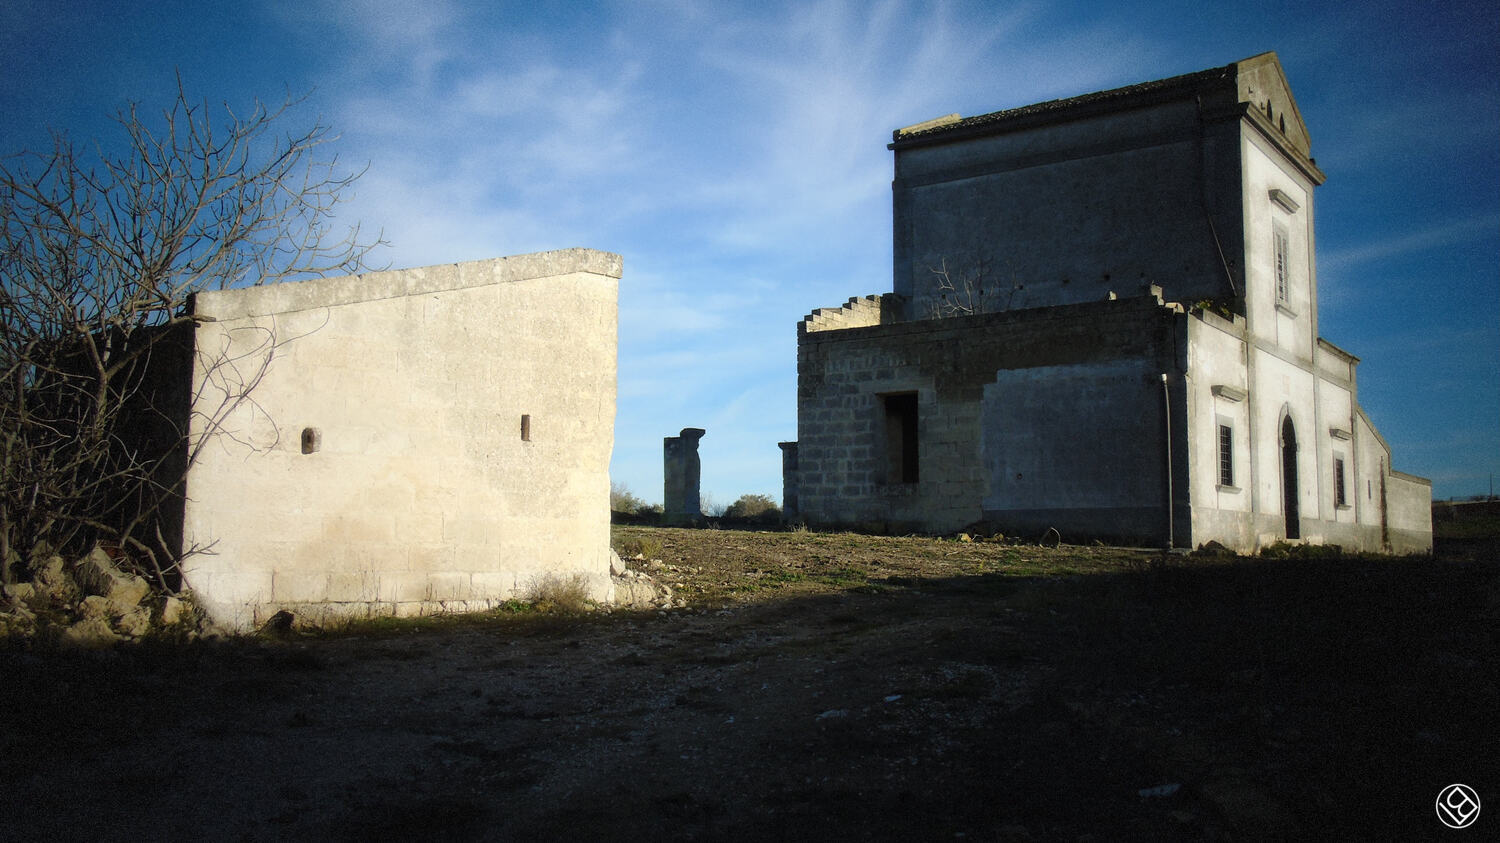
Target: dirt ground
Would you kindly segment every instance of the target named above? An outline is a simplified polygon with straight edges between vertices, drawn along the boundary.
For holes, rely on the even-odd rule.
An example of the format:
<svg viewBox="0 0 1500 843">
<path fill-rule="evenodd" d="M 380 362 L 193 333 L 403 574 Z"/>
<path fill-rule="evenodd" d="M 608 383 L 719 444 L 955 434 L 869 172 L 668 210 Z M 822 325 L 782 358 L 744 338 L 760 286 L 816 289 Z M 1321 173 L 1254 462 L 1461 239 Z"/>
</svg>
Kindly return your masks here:
<svg viewBox="0 0 1500 843">
<path fill-rule="evenodd" d="M 616 528 L 615 546 L 652 556 L 629 563 L 671 585 L 688 607 L 670 611 L 555 614 L 527 612 L 373 625 L 341 634 L 122 647 L 102 652 L 0 651 L 0 839 L 572 839 L 821 840 L 1424 839 L 1442 836 L 1433 801 L 1453 781 L 1474 787 L 1486 803 L 1471 838 L 1500 830 L 1500 674 L 1500 564 L 1491 556 L 1444 560 L 1174 559 L 1162 564 L 1145 552 L 834 534 Z"/>
</svg>

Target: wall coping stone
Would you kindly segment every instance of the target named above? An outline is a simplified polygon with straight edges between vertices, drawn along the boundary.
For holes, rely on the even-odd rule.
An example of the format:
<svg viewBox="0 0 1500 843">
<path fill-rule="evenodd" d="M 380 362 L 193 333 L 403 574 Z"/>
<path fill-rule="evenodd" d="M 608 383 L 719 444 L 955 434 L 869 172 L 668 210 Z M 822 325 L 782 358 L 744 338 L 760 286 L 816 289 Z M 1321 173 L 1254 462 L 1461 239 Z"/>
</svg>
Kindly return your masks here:
<svg viewBox="0 0 1500 843">
<path fill-rule="evenodd" d="M 320 308 L 457 290 L 586 272 L 619 280 L 623 274 L 623 258 L 616 254 L 584 248 L 558 250 L 464 262 L 272 284 L 263 286 L 205 292 L 194 295 L 190 310 L 201 320 L 212 321 L 272 315 Z"/>
<path fill-rule="evenodd" d="M 799 333 L 799 344 L 865 339 L 870 337 L 943 332 L 977 327 L 1036 322 L 1063 322 L 1089 318 L 1152 313 L 1184 313 L 1180 305 L 1166 302 L 1152 292 L 1141 296 L 986 313 L 900 321 L 887 324 L 828 329 Z"/>
</svg>

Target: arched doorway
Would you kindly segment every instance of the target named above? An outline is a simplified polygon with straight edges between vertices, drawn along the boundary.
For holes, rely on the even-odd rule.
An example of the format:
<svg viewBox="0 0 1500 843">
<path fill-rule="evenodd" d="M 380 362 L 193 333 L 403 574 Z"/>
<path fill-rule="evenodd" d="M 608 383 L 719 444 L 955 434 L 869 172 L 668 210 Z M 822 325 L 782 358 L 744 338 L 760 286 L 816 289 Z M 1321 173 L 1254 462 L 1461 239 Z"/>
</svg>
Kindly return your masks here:
<svg viewBox="0 0 1500 843">
<path fill-rule="evenodd" d="M 1284 419 L 1281 432 L 1283 495 L 1283 509 L 1285 516 L 1285 535 L 1288 540 L 1300 539 L 1299 487 L 1297 465 L 1297 443 L 1295 429 L 1289 413 Z"/>
</svg>

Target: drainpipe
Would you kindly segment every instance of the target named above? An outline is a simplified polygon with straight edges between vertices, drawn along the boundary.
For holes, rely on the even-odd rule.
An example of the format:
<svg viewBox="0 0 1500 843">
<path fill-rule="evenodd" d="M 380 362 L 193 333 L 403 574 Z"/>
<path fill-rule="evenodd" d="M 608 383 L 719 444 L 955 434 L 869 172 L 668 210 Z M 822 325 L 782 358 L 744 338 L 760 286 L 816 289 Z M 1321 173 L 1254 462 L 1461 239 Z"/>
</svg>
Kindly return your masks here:
<svg viewBox="0 0 1500 843">
<path fill-rule="evenodd" d="M 1209 200 L 1209 175 L 1206 158 L 1206 146 L 1205 142 L 1206 126 L 1203 113 L 1202 97 L 1195 97 L 1197 113 L 1197 132 L 1196 141 L 1198 156 L 1200 183 L 1200 204 L 1224 271 L 1232 295 L 1237 298 L 1241 295 L 1234 280 L 1233 273 L 1228 263 L 1213 217 L 1213 213 Z M 1248 311 L 1248 302 L 1244 306 Z"/>
<path fill-rule="evenodd" d="M 1173 473 L 1172 466 L 1172 441 L 1170 415 L 1170 401 L 1168 379 L 1167 373 L 1162 373 L 1161 378 L 1164 412 L 1166 443 L 1165 451 L 1166 483 L 1165 501 L 1167 517 L 1166 522 L 1167 527 L 1164 545 L 1164 552 L 1168 552 L 1172 549 L 1174 541 Z"/>
</svg>

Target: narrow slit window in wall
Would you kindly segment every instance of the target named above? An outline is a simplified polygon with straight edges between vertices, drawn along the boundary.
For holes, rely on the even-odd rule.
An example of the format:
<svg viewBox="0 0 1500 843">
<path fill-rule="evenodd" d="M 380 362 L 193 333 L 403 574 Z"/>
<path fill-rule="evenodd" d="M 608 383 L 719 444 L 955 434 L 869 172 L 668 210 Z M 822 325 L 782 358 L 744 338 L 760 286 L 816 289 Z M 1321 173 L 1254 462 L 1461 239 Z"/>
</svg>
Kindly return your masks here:
<svg viewBox="0 0 1500 843">
<path fill-rule="evenodd" d="M 1335 502 L 1336 507 L 1343 507 L 1348 505 L 1346 490 L 1345 471 L 1345 459 L 1341 456 L 1335 456 L 1333 463 Z"/>
<path fill-rule="evenodd" d="M 1288 273 L 1289 269 L 1289 237 L 1285 228 L 1278 224 L 1274 228 L 1273 235 L 1274 269 L 1276 296 L 1276 303 L 1285 306 L 1290 302 Z"/>
<path fill-rule="evenodd" d="M 1219 423 L 1218 428 L 1218 465 L 1219 485 L 1225 487 L 1234 487 L 1233 447 L 1233 427 L 1227 424 Z"/>
<path fill-rule="evenodd" d="M 531 441 L 531 418 L 529 414 L 523 414 L 521 417 L 521 437 L 522 441 Z"/>
<path fill-rule="evenodd" d="M 320 450 L 321 444 L 321 433 L 319 429 L 312 427 L 307 427 L 302 430 L 301 437 L 301 454 L 311 454 Z"/>
</svg>

